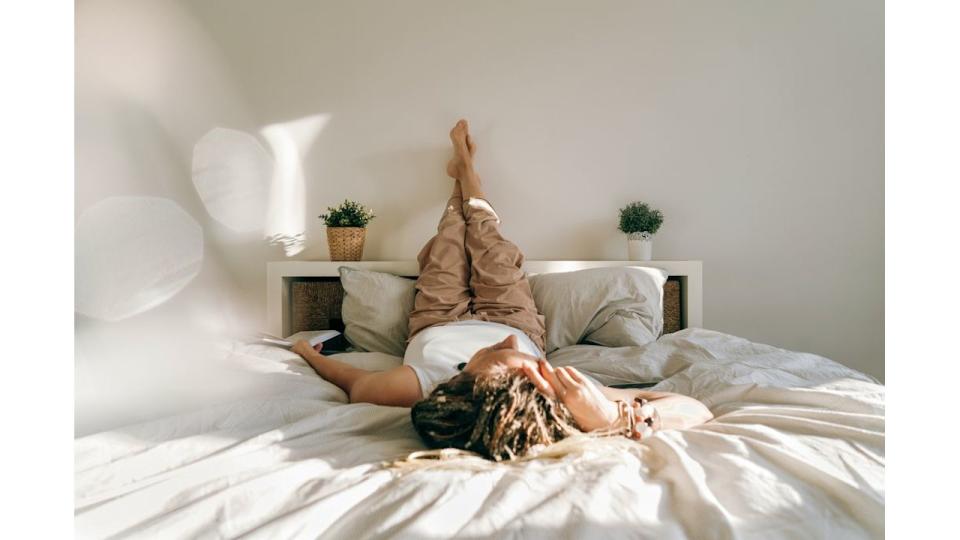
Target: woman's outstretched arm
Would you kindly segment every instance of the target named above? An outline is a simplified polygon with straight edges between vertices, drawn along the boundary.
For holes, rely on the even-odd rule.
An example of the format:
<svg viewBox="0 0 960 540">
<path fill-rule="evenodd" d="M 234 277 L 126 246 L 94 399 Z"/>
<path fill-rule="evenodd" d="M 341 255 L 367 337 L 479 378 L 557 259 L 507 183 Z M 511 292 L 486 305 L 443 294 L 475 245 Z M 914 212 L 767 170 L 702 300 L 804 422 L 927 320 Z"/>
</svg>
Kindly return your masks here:
<svg viewBox="0 0 960 540">
<path fill-rule="evenodd" d="M 370 371 L 357 368 L 323 355 L 305 340 L 301 340 L 295 343 L 292 350 L 298 354 L 324 379 L 334 384 L 346 392 L 351 403 L 369 403 L 388 406 L 410 407 L 422 398 L 419 381 L 412 369 L 407 366 L 402 366 L 385 371 Z"/>
</svg>

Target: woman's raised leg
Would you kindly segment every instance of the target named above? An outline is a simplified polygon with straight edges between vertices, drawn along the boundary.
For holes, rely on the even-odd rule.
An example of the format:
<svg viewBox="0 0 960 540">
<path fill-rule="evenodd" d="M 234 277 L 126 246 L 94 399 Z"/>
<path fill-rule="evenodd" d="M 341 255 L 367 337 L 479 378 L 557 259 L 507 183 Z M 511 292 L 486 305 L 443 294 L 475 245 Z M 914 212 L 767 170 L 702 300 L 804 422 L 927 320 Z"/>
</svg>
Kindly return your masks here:
<svg viewBox="0 0 960 540">
<path fill-rule="evenodd" d="M 529 336 L 541 350 L 545 350 L 545 323 L 534 302 L 529 282 L 521 268 L 524 258 L 520 248 L 502 236 L 499 229 L 500 219 L 485 197 L 479 177 L 474 170 L 472 160 L 474 149 L 466 121 L 460 121 L 452 133 L 455 149 L 463 157 L 458 175 L 464 195 L 463 212 L 466 224 L 464 245 L 470 265 L 470 286 L 474 296 L 471 308 L 475 318 L 500 323 L 519 329 Z"/>
</svg>

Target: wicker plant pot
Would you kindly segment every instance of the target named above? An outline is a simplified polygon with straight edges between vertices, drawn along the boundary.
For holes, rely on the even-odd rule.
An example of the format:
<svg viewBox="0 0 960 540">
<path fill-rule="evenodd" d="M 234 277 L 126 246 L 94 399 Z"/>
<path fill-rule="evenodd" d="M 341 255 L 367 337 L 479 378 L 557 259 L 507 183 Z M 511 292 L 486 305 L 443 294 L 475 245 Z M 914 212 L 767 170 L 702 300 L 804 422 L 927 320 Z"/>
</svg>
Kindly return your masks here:
<svg viewBox="0 0 960 540">
<path fill-rule="evenodd" d="M 357 261 L 361 260 L 363 251 L 366 229 L 362 227 L 327 227 L 327 234 L 330 256 L 332 261 Z"/>
</svg>

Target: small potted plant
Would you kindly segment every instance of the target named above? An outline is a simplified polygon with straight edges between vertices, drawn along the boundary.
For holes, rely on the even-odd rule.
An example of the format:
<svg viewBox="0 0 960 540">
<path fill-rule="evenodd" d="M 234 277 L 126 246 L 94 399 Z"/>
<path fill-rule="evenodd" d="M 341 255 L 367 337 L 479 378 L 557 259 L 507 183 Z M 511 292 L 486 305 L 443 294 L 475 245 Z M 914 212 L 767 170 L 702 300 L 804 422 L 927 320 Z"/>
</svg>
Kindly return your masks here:
<svg viewBox="0 0 960 540">
<path fill-rule="evenodd" d="M 371 210 L 354 201 L 346 200 L 337 207 L 328 207 L 328 213 L 319 216 L 324 222 L 327 228 L 327 236 L 330 255 L 332 261 L 361 261 L 365 238 L 366 226 L 375 216 Z"/>
<path fill-rule="evenodd" d="M 652 259 L 652 237 L 659 229 L 663 221 L 663 213 L 659 210 L 650 208 L 648 204 L 641 202 L 633 202 L 620 210 L 619 230 L 627 235 L 628 241 L 628 259 L 646 261 Z"/>
</svg>

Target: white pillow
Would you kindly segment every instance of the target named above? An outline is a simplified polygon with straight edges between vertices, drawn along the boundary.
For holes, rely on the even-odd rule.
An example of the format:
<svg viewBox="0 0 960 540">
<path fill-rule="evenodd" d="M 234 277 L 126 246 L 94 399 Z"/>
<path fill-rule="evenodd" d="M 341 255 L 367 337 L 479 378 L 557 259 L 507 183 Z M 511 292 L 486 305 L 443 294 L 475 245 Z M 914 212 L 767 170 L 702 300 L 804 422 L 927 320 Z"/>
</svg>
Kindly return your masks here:
<svg viewBox="0 0 960 540">
<path fill-rule="evenodd" d="M 569 272 L 537 274 L 529 277 L 535 303 L 546 319 L 546 353 L 565 347 L 585 342 L 612 347 L 636 346 L 655 341 L 662 331 L 662 289 L 668 275 L 660 269 L 645 267 L 606 267 Z"/>
<path fill-rule="evenodd" d="M 341 314 L 345 327 L 344 335 L 357 351 L 380 352 L 400 357 L 404 355 L 408 330 L 408 316 L 414 305 L 415 281 L 387 273 L 357 269 L 344 266 L 339 268 L 342 286 L 345 292 Z"/>
</svg>

